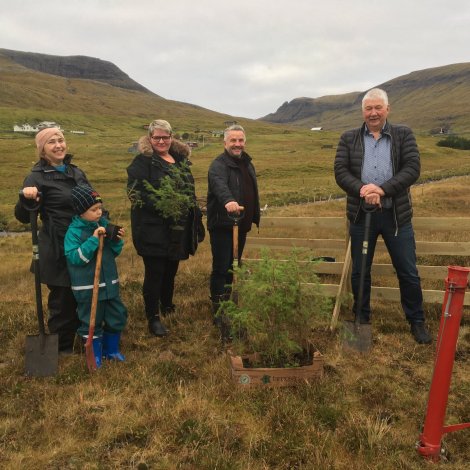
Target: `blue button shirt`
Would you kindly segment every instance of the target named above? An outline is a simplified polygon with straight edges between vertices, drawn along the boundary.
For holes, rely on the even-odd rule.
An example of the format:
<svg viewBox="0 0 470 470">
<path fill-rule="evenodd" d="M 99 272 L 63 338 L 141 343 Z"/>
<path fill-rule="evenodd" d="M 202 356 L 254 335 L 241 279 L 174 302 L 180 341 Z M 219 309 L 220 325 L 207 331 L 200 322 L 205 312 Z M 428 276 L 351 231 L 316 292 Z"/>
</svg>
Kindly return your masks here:
<svg viewBox="0 0 470 470">
<path fill-rule="evenodd" d="M 381 133 L 380 137 L 376 140 L 366 127 L 364 134 L 364 158 L 361 177 L 363 183 L 367 184 L 372 183 L 379 186 L 393 177 L 393 169 L 391 155 L 391 138 L 387 134 Z M 392 208 L 392 198 L 382 198 L 381 202 L 383 208 Z"/>
</svg>

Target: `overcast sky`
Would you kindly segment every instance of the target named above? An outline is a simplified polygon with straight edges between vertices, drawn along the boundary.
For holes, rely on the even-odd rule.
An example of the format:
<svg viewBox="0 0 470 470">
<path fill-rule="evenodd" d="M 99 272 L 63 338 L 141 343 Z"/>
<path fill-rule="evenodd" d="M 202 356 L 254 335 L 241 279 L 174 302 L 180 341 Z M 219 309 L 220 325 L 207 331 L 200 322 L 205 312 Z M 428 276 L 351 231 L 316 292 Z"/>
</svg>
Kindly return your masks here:
<svg viewBox="0 0 470 470">
<path fill-rule="evenodd" d="M 391 79 L 421 69 L 470 61 L 470 0 L 366 0 L 292 0 L 288 1 L 274 0 L 75 0 L 0 0 L 0 48 L 59 55 L 87 55 L 112 62 L 137 82 L 164 98 L 196 104 L 217 111 L 237 116 L 257 118 L 276 111 L 284 102 L 299 97 L 315 97 L 365 90 Z"/>
</svg>

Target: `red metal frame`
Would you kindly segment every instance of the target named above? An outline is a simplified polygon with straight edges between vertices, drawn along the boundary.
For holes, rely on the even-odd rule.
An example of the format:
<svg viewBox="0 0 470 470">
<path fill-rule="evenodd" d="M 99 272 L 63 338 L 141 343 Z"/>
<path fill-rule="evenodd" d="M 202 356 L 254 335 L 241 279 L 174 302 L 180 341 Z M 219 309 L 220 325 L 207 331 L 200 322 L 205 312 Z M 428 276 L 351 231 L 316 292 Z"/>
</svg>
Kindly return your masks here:
<svg viewBox="0 0 470 470">
<path fill-rule="evenodd" d="M 445 282 L 446 287 L 437 342 L 435 365 L 430 389 L 426 415 L 422 434 L 420 435 L 416 450 L 425 458 L 434 462 L 439 462 L 441 454 L 441 442 L 443 434 L 463 429 L 470 428 L 470 423 L 466 423 L 444 426 L 444 423 L 454 361 L 461 319 L 465 293 L 470 268 L 454 266 L 448 266 L 448 276 Z"/>
</svg>

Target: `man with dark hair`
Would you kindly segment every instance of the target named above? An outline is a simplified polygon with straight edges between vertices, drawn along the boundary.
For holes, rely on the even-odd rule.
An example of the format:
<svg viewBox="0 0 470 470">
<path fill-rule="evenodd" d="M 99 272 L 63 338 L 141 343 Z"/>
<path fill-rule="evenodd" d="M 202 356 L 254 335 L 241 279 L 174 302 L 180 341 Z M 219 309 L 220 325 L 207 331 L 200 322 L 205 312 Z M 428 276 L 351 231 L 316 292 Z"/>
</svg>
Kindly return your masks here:
<svg viewBox="0 0 470 470">
<path fill-rule="evenodd" d="M 387 120 L 390 108 L 386 91 L 376 88 L 367 92 L 362 101 L 362 109 L 364 121 L 362 127 L 345 132 L 341 137 L 338 145 L 334 166 L 336 182 L 347 194 L 347 216 L 350 222 L 351 252 L 353 265 L 351 280 L 355 302 L 354 311 L 359 308 L 361 323 L 370 323 L 370 315 L 371 267 L 378 235 L 382 235 L 389 253 L 399 281 L 402 307 L 414 338 L 419 344 L 430 344 L 432 339 L 425 325 L 421 284 L 416 265 L 415 239 L 412 224 L 412 208 L 410 188 L 420 176 L 420 157 L 415 138 L 410 128 L 400 125 L 392 125 Z M 362 208 L 364 203 L 376 206 L 378 210 L 372 213 L 368 247 L 362 306 L 356 306 L 359 285 L 365 217 Z"/>
<path fill-rule="evenodd" d="M 212 270 L 210 280 L 210 291 L 214 316 L 217 312 L 221 301 L 226 300 L 230 296 L 233 277 L 231 272 L 233 261 L 233 233 L 234 217 L 242 217 L 239 222 L 238 259 L 242 256 L 247 234 L 251 229 L 253 222 L 259 227 L 260 215 L 260 208 L 256 174 L 250 157 L 244 150 L 246 141 L 244 127 L 237 125 L 233 125 L 224 130 L 224 152 L 217 157 L 210 165 L 208 173 L 207 224 L 210 236 L 212 255 Z M 222 315 L 214 317 L 215 324 L 220 328 L 223 342 L 228 339 L 228 327 Z"/>
</svg>

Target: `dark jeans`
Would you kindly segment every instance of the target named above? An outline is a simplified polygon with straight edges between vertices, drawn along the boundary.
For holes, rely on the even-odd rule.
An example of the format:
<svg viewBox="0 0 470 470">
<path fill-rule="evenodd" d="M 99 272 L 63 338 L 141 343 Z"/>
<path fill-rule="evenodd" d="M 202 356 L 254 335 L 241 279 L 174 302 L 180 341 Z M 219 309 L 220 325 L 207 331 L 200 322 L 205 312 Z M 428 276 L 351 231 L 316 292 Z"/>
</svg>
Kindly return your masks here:
<svg viewBox="0 0 470 470">
<path fill-rule="evenodd" d="M 209 231 L 212 255 L 212 270 L 210 278 L 210 290 L 211 298 L 215 301 L 225 294 L 229 294 L 231 290 L 230 286 L 233 280 L 233 274 L 231 273 L 233 262 L 233 233 L 232 229 L 214 229 Z M 246 232 L 239 231 L 238 244 L 238 259 L 240 263 L 247 236 Z"/>
<path fill-rule="evenodd" d="M 379 210 L 373 213 L 372 212 L 364 287 L 362 313 L 361 318 L 366 321 L 370 319 L 371 266 L 378 236 L 382 235 L 398 278 L 402 305 L 407 320 L 411 323 L 417 321 L 424 321 L 424 315 L 422 305 L 423 300 L 420 280 L 416 266 L 416 248 L 413 228 L 410 222 L 396 230 L 392 210 Z M 356 311 L 356 302 L 359 286 L 362 252 L 362 246 L 364 235 L 364 212 L 358 224 L 350 223 L 352 266 L 351 282 L 355 301 L 354 311 Z"/>
<path fill-rule="evenodd" d="M 48 303 L 48 326 L 50 333 L 54 333 L 58 334 L 59 350 L 67 350 L 73 347 L 76 331 L 80 324 L 77 311 L 77 303 L 70 287 L 56 286 L 48 285 L 49 290 Z"/>
<path fill-rule="evenodd" d="M 160 313 L 160 306 L 165 307 L 169 307 L 172 305 L 174 289 L 174 281 L 179 265 L 179 261 L 161 257 L 144 256 L 143 259 L 145 270 L 143 286 L 143 296 L 146 315 L 149 320 Z"/>
</svg>

